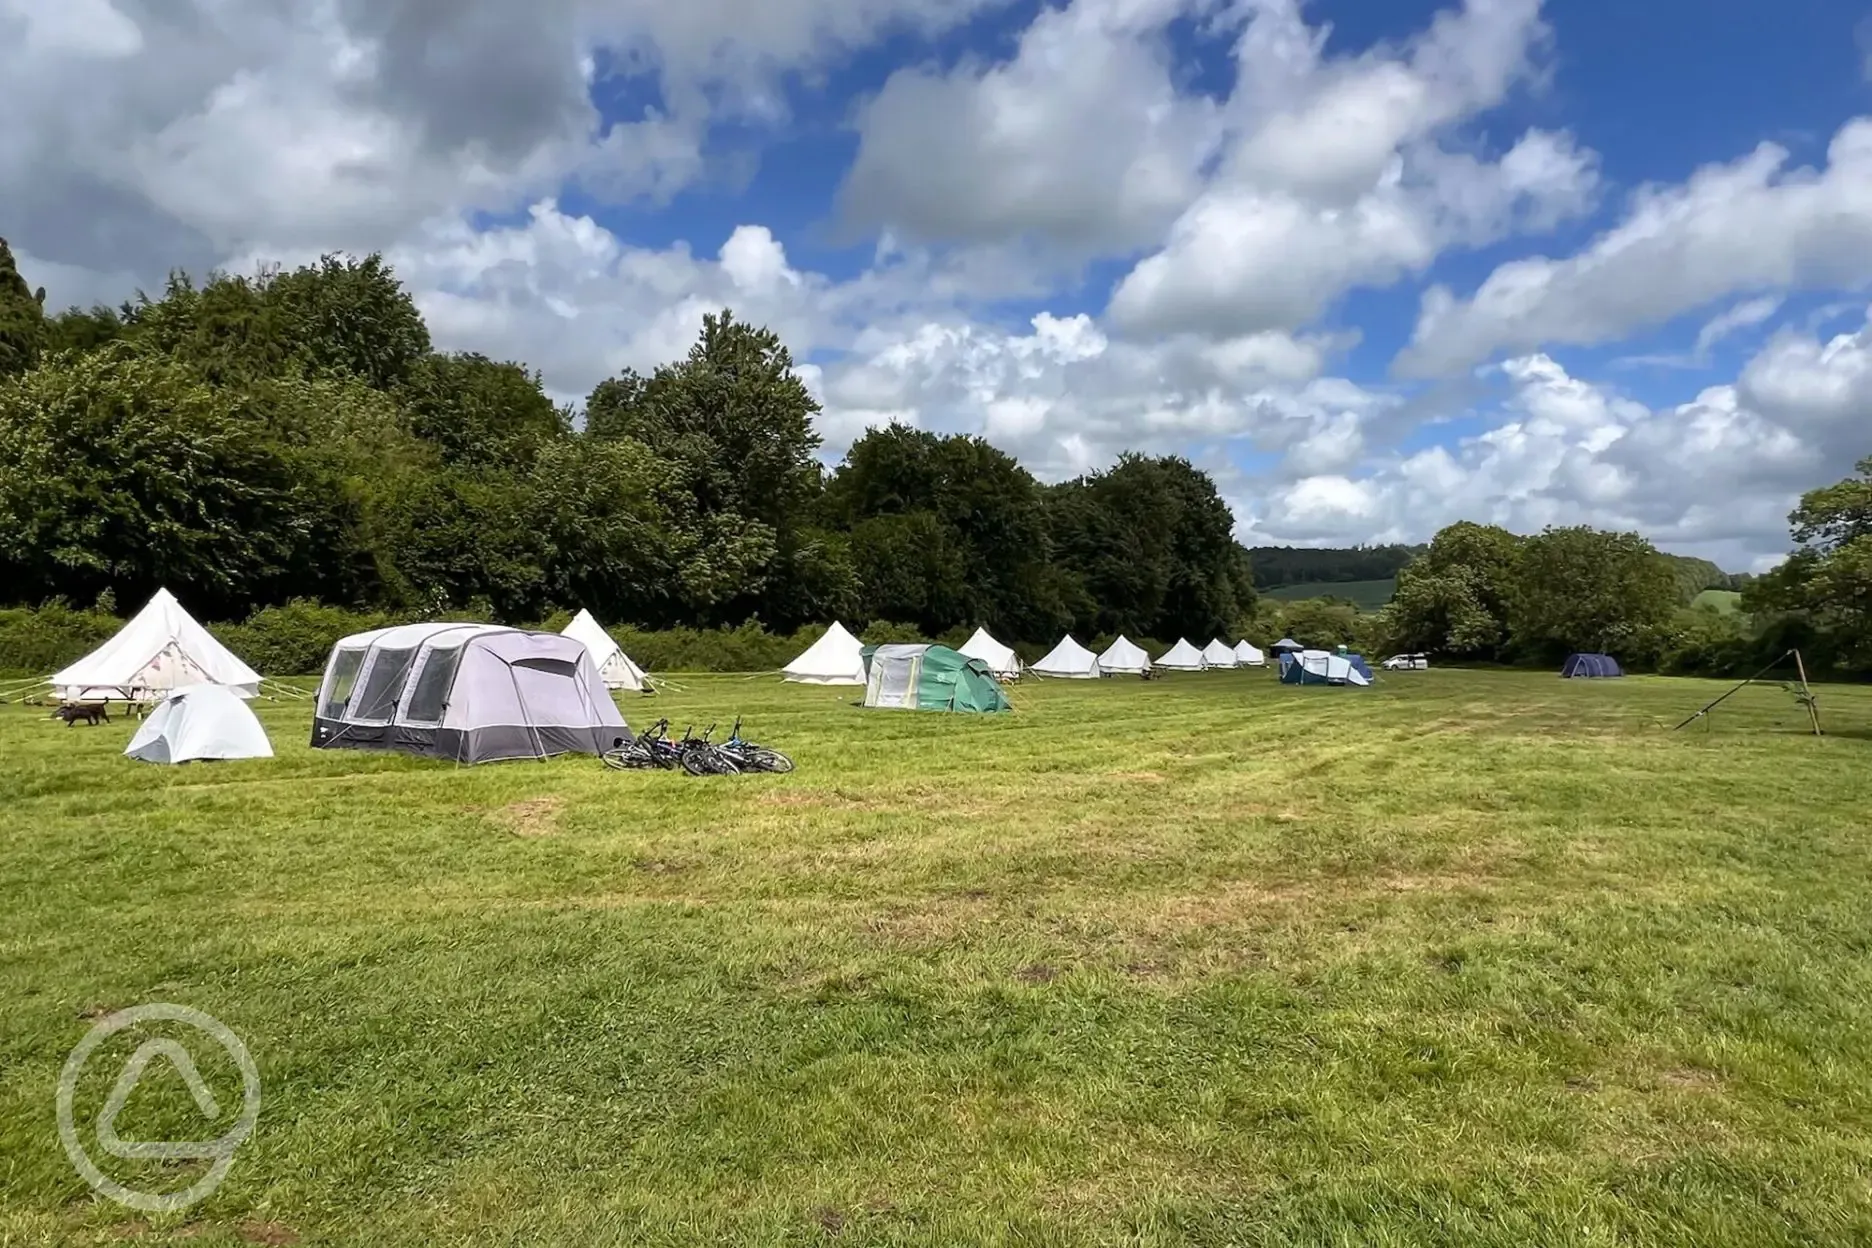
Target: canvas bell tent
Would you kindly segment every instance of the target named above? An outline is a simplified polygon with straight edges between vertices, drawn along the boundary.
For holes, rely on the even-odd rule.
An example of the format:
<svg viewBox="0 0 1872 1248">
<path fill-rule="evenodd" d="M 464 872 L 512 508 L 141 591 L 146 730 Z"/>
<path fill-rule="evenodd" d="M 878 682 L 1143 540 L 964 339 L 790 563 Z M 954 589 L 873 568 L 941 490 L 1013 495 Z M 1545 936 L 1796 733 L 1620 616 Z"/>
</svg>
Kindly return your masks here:
<svg viewBox="0 0 1872 1248">
<path fill-rule="evenodd" d="M 835 621 L 819 639 L 783 669 L 783 678 L 788 681 L 811 684 L 860 686 L 865 684 L 866 676 L 860 640 Z"/>
<path fill-rule="evenodd" d="M 979 626 L 973 635 L 957 650 L 961 655 L 981 661 L 995 678 L 1002 680 L 1019 680 L 1022 670 L 1021 661 L 1014 651 L 997 640 L 984 629 Z"/>
<path fill-rule="evenodd" d="M 1154 661 L 1156 667 L 1177 671 L 1193 671 L 1202 670 L 1205 665 L 1203 654 L 1185 639 L 1180 639 L 1171 649 Z"/>
<path fill-rule="evenodd" d="M 1012 708 L 985 662 L 944 646 L 923 644 L 894 644 L 864 648 L 868 674 L 864 706 L 880 708 L 964 712 L 1003 712 Z"/>
<path fill-rule="evenodd" d="M 49 679 L 57 696 L 64 702 L 117 699 L 145 702 L 157 701 L 171 690 L 198 684 L 222 684 L 244 699 L 256 696 L 262 678 L 204 629 L 166 589 L 159 590 L 146 606 L 107 642 Z"/>
<path fill-rule="evenodd" d="M 607 688 L 641 692 L 647 687 L 645 673 L 626 655 L 618 644 L 587 610 L 581 609 L 561 634 L 584 644 Z"/>
<path fill-rule="evenodd" d="M 1202 651 L 1202 656 L 1206 666 L 1212 668 L 1237 668 L 1239 664 L 1234 648 L 1214 638 Z"/>
<path fill-rule="evenodd" d="M 539 759 L 570 752 L 598 754 L 631 736 L 584 643 L 563 635 L 480 624 L 424 623 L 360 633 L 341 639 L 332 651 L 318 695 L 311 745 L 318 748 L 394 750 L 468 764 L 517 759 Z"/>
<path fill-rule="evenodd" d="M 1319 650 L 1306 650 L 1282 656 L 1281 683 L 1305 685 L 1320 684 L 1366 686 L 1370 683 L 1369 679 L 1358 671 L 1346 656 Z"/>
<path fill-rule="evenodd" d="M 1122 634 L 1097 658 L 1100 668 L 1105 675 L 1141 675 L 1151 670 L 1151 662 L 1147 653 Z"/>
<path fill-rule="evenodd" d="M 269 738 L 249 705 L 229 685 L 199 684 L 172 690 L 145 719 L 124 752 L 127 757 L 158 764 L 178 764 L 192 761 L 267 758 L 274 756 Z"/>
<path fill-rule="evenodd" d="M 1266 656 L 1261 650 L 1245 640 L 1239 642 L 1235 648 L 1235 653 L 1238 665 L 1261 667 L 1266 665 Z"/>
<path fill-rule="evenodd" d="M 1039 675 L 1054 678 L 1097 679 L 1102 671 L 1099 658 L 1068 635 L 1045 656 L 1030 666 L 1030 670 Z"/>
<path fill-rule="evenodd" d="M 1617 662 L 1609 655 L 1593 653 L 1575 653 L 1566 660 L 1561 673 L 1563 678 L 1615 678 L 1624 676 L 1622 670 Z"/>
</svg>

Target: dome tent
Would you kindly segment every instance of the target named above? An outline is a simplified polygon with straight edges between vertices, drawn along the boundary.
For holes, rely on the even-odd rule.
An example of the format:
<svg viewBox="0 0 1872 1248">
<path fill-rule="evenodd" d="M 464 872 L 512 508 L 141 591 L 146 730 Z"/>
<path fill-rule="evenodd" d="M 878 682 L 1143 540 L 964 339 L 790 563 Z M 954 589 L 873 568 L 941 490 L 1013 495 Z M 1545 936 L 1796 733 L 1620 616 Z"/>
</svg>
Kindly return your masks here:
<svg viewBox="0 0 1872 1248">
<path fill-rule="evenodd" d="M 149 602 L 103 645 L 49 678 L 58 697 L 65 702 L 114 698 L 145 702 L 158 700 L 170 690 L 198 684 L 222 684 L 244 699 L 257 696 L 261 677 L 217 640 L 187 612 L 167 589 L 159 589 Z"/>
<path fill-rule="evenodd" d="M 1203 654 L 1185 639 L 1180 639 L 1173 647 L 1155 661 L 1155 665 L 1165 669 L 1179 671 L 1193 671 L 1202 670 L 1205 665 Z"/>
<path fill-rule="evenodd" d="M 783 669 L 783 679 L 793 682 L 826 685 L 864 685 L 867 678 L 862 656 L 863 643 L 836 620 L 819 639 Z"/>
<path fill-rule="evenodd" d="M 1615 659 L 1605 654 L 1593 653 L 1575 653 L 1566 660 L 1561 673 L 1562 678 L 1616 678 L 1625 675 Z"/>
<path fill-rule="evenodd" d="M 1147 653 L 1122 634 L 1097 658 L 1100 668 L 1105 675 L 1143 675 L 1151 670 L 1151 662 Z"/>
<path fill-rule="evenodd" d="M 480 624 L 426 623 L 376 630 L 343 638 L 334 646 L 317 698 L 311 743 L 314 747 L 394 750 L 468 764 L 526 758 L 540 759 L 567 752 L 597 754 L 632 737 L 584 644 L 565 635 Z"/>
<path fill-rule="evenodd" d="M 1047 655 L 1030 666 L 1030 670 L 1039 675 L 1058 678 L 1085 679 L 1097 679 L 1102 671 L 1098 657 L 1067 635 Z"/>
<path fill-rule="evenodd" d="M 1013 709 L 985 662 L 937 644 L 893 644 L 864 648 L 867 682 L 863 706 L 880 708 L 974 712 L 1001 712 Z"/>
<path fill-rule="evenodd" d="M 1235 652 L 1239 666 L 1266 666 L 1265 653 L 1245 640 L 1241 640 L 1235 648 Z"/>
<path fill-rule="evenodd" d="M 1214 668 L 1235 668 L 1240 665 L 1234 648 L 1214 638 L 1202 651 L 1202 656 L 1207 667 Z"/>
<path fill-rule="evenodd" d="M 1022 664 L 1017 654 L 1009 647 L 999 642 L 982 627 L 978 627 L 970 638 L 958 649 L 958 653 L 967 657 L 981 660 L 995 678 L 1003 680 L 1018 680 L 1022 671 Z"/>
<path fill-rule="evenodd" d="M 159 764 L 176 764 L 201 760 L 223 760 L 273 757 L 273 751 L 264 729 L 248 704 L 228 685 L 198 684 L 172 689 L 143 722 L 123 753 L 128 757 Z"/>
<path fill-rule="evenodd" d="M 645 673 L 624 653 L 619 645 L 587 610 L 581 609 L 561 633 L 585 645 L 607 688 L 643 692 L 647 684 Z"/>
</svg>

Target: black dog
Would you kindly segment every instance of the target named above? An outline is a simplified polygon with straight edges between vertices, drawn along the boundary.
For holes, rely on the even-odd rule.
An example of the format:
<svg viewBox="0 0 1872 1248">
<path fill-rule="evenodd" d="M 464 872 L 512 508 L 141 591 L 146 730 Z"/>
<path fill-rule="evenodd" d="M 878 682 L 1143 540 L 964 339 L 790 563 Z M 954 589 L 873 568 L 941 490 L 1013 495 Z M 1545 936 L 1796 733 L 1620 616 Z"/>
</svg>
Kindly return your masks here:
<svg viewBox="0 0 1872 1248">
<path fill-rule="evenodd" d="M 54 716 L 63 720 L 68 729 L 81 719 L 91 726 L 95 726 L 100 722 L 109 723 L 110 719 L 106 704 L 86 704 L 82 705 L 66 705 L 59 707 Z"/>
</svg>

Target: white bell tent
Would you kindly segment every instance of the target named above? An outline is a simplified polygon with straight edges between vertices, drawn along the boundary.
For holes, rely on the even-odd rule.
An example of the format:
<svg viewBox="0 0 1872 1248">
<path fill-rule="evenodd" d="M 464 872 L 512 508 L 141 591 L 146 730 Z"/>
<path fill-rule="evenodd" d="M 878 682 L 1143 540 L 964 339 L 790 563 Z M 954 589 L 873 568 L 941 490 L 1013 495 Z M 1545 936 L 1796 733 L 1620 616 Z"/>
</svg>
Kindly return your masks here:
<svg viewBox="0 0 1872 1248">
<path fill-rule="evenodd" d="M 1218 639 L 1213 639 L 1202 651 L 1202 656 L 1207 667 L 1233 669 L 1240 665 L 1234 649 Z"/>
<path fill-rule="evenodd" d="M 125 750 L 126 757 L 159 764 L 178 764 L 192 761 L 267 758 L 274 756 L 270 741 L 253 711 L 229 685 L 198 684 L 174 689 L 145 719 Z"/>
<path fill-rule="evenodd" d="M 1205 666 L 1203 654 L 1186 639 L 1180 639 L 1173 647 L 1155 661 L 1157 667 L 1175 671 L 1201 671 Z"/>
<path fill-rule="evenodd" d="M 862 686 L 866 684 L 866 672 L 860 640 L 835 621 L 819 639 L 783 669 L 783 678 L 788 681 L 813 684 Z"/>
<path fill-rule="evenodd" d="M 1122 634 L 1097 658 L 1101 669 L 1106 675 L 1142 675 L 1150 670 L 1151 662 L 1147 653 Z"/>
<path fill-rule="evenodd" d="M 146 702 L 156 701 L 170 690 L 198 684 L 225 685 L 240 698 L 256 697 L 262 678 L 210 634 L 180 604 L 170 592 L 161 588 L 143 609 L 101 647 L 49 678 L 57 697 L 66 702 L 118 699 Z"/>
<path fill-rule="evenodd" d="M 581 609 L 561 633 L 585 645 L 607 689 L 642 692 L 646 685 L 645 673 L 624 653 L 619 645 L 587 610 Z"/>
<path fill-rule="evenodd" d="M 1099 658 L 1068 635 L 1040 660 L 1031 665 L 1031 670 L 1036 674 L 1049 677 L 1079 679 L 1096 679 L 1102 674 Z"/>
<path fill-rule="evenodd" d="M 1021 660 L 1012 649 L 997 640 L 982 627 L 978 627 L 973 634 L 958 650 L 962 655 L 981 660 L 997 680 L 1018 680 L 1022 672 Z"/>
<path fill-rule="evenodd" d="M 1235 654 L 1239 666 L 1250 666 L 1261 667 L 1266 666 L 1266 660 L 1265 653 L 1244 639 L 1235 646 Z"/>
</svg>

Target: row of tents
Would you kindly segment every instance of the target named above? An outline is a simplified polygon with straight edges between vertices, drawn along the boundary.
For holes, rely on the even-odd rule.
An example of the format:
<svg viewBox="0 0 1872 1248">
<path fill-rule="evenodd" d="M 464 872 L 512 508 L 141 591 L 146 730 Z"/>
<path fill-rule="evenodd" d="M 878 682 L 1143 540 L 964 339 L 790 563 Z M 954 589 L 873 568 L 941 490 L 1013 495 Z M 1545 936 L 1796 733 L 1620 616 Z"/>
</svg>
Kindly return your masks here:
<svg viewBox="0 0 1872 1248">
<path fill-rule="evenodd" d="M 1068 634 L 1045 656 L 1027 668 L 1013 649 L 980 628 L 954 652 L 981 662 L 991 676 L 1000 681 L 1018 680 L 1026 671 L 1054 678 L 1090 679 L 1111 675 L 1142 675 L 1155 669 L 1179 671 L 1266 666 L 1265 653 L 1245 640 L 1231 646 L 1217 638 L 1201 649 L 1184 639 L 1153 661 L 1146 651 L 1122 635 L 1101 653 L 1094 654 Z M 865 643 L 837 621 L 818 640 L 782 670 L 785 679 L 801 683 L 856 686 L 868 683 Z M 1300 651 L 1298 644 L 1284 639 L 1277 647 Z"/>
</svg>

